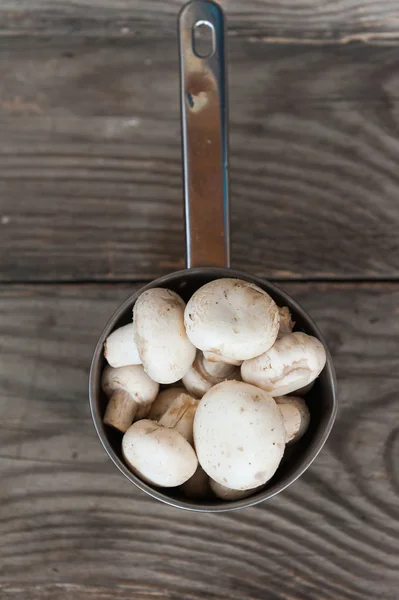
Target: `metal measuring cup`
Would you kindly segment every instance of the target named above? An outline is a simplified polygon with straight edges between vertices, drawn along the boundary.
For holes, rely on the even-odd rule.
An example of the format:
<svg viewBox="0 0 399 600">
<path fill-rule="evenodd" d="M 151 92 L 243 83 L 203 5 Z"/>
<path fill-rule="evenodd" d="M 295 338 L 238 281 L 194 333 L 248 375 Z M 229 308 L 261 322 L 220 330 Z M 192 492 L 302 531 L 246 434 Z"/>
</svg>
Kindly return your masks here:
<svg viewBox="0 0 399 600">
<path fill-rule="evenodd" d="M 224 11 L 215 3 L 208 0 L 194 0 L 183 7 L 179 15 L 179 34 L 181 81 L 181 104 L 186 238 L 186 269 L 157 279 L 143 287 L 123 303 L 108 322 L 96 345 L 90 372 L 89 389 L 91 413 L 99 437 L 106 451 L 118 469 L 135 485 L 153 498 L 179 508 L 205 512 L 221 512 L 251 506 L 272 497 L 287 487 L 307 469 L 321 450 L 330 432 L 337 412 L 336 383 L 332 360 L 328 350 L 326 366 L 306 399 L 311 413 L 310 426 L 304 437 L 292 447 L 287 448 L 277 472 L 262 490 L 247 498 L 228 502 L 216 499 L 196 500 L 186 498 L 178 488 L 156 488 L 142 481 L 128 469 L 122 458 L 121 445 L 122 434 L 104 425 L 102 420 L 108 400 L 101 389 L 101 375 L 105 365 L 103 354 L 104 342 L 112 331 L 131 322 L 133 305 L 143 291 L 156 287 L 165 287 L 177 292 L 186 302 L 199 287 L 214 279 L 228 277 L 243 279 L 256 284 L 270 294 L 279 306 L 288 306 L 296 323 L 296 329 L 317 337 L 326 345 L 315 323 L 299 304 L 276 286 L 260 278 L 230 268 L 228 172 L 228 131 Z M 208 41 L 197 34 L 206 29 Z"/>
</svg>

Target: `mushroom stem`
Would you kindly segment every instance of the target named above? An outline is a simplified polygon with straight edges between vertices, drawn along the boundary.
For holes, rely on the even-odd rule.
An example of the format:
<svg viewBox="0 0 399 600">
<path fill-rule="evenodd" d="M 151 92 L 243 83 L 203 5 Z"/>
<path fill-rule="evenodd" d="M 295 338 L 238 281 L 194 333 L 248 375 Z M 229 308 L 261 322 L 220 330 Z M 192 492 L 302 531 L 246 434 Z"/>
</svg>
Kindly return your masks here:
<svg viewBox="0 0 399 600">
<path fill-rule="evenodd" d="M 159 421 L 159 424 L 165 427 L 176 429 L 192 446 L 193 444 L 193 424 L 195 413 L 197 409 L 199 401 L 186 394 L 182 393 L 173 401 L 168 409 L 164 414 Z"/>
<path fill-rule="evenodd" d="M 185 387 L 171 387 L 161 391 L 157 396 L 155 400 L 152 404 L 148 415 L 148 419 L 158 421 L 168 409 L 174 400 L 181 394 L 186 392 Z"/>
<path fill-rule="evenodd" d="M 130 427 L 137 412 L 139 404 L 133 399 L 129 393 L 123 390 L 117 390 L 112 395 L 107 406 L 104 417 L 104 423 L 118 430 L 123 433 Z"/>
<path fill-rule="evenodd" d="M 225 380 L 240 379 L 240 371 L 233 365 L 220 362 L 216 362 L 208 361 L 202 352 L 198 351 L 195 361 L 183 378 L 183 383 L 190 394 L 201 399 L 205 393 L 213 386 Z"/>
<path fill-rule="evenodd" d="M 206 360 L 210 363 L 219 363 L 231 365 L 236 366 L 241 366 L 241 365 L 243 361 L 241 360 L 237 360 L 209 351 L 204 351 L 203 353 Z"/>
<path fill-rule="evenodd" d="M 215 381 L 215 384 L 220 382 L 227 378 L 233 376 L 237 371 L 234 365 L 226 363 L 220 362 L 216 362 L 207 360 L 204 355 L 200 356 L 199 364 L 202 368 L 203 372 Z"/>
<path fill-rule="evenodd" d="M 155 399 L 159 389 L 159 385 L 148 377 L 142 365 L 129 365 L 124 367 L 114 368 L 109 366 L 104 369 L 101 381 L 102 388 L 104 392 L 109 399 L 109 403 L 104 416 L 104 423 L 124 432 L 129 428 L 134 418 L 136 419 L 145 417 L 150 410 L 151 404 Z"/>
</svg>

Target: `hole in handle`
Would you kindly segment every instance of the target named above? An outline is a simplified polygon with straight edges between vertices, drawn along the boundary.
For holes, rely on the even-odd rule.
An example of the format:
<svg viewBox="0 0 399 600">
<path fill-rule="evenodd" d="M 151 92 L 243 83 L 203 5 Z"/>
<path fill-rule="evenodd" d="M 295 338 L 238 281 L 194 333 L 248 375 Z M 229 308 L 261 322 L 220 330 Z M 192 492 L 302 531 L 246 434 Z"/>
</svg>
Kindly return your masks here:
<svg viewBox="0 0 399 600">
<path fill-rule="evenodd" d="M 211 57 L 215 50 L 215 32 L 213 24 L 204 20 L 196 22 L 193 28 L 193 50 L 196 55 L 200 58 L 207 58 Z"/>
</svg>

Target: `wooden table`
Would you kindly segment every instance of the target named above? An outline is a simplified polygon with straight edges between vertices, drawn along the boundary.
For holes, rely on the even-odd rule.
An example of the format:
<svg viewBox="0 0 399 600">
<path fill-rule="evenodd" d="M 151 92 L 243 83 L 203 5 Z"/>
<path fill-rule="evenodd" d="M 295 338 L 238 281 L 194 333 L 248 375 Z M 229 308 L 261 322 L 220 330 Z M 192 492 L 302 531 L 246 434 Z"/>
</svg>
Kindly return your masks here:
<svg viewBox="0 0 399 600">
<path fill-rule="evenodd" d="M 5 600 L 250 599 L 330 600 L 398 599 L 399 590 L 399 372 L 399 5 L 397 1 L 233 0 L 224 2 L 229 21 L 233 265 L 276 281 L 306 307 L 320 324 L 334 356 L 340 387 L 340 414 L 328 444 L 310 470 L 287 491 L 261 506 L 232 514 L 206 515 L 177 511 L 148 499 L 118 474 L 101 447 L 91 423 L 87 397 L 88 368 L 96 338 L 109 315 L 140 283 L 184 266 L 178 80 L 175 17 L 182 1 L 92 0 L 2 0 L 0 7 L 0 345 L 0 598 Z"/>
</svg>

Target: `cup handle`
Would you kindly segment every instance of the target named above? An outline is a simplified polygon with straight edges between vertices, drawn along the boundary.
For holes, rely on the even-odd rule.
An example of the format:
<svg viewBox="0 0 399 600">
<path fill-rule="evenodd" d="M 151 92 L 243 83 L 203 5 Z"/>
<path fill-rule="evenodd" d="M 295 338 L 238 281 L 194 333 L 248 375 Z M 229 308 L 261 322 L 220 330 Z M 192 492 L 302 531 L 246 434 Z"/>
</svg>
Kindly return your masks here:
<svg viewBox="0 0 399 600">
<path fill-rule="evenodd" d="M 209 0 L 194 0 L 184 6 L 180 12 L 178 20 L 180 66 L 181 112 L 186 236 L 186 267 L 230 266 L 228 174 L 228 118 L 226 72 L 225 27 L 223 11 L 217 4 Z"/>
</svg>

